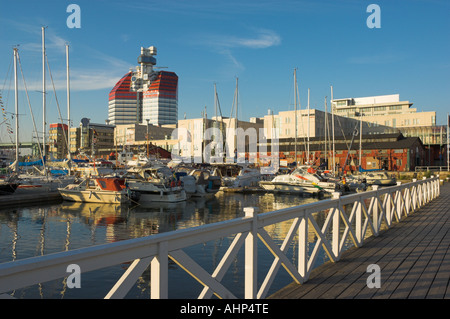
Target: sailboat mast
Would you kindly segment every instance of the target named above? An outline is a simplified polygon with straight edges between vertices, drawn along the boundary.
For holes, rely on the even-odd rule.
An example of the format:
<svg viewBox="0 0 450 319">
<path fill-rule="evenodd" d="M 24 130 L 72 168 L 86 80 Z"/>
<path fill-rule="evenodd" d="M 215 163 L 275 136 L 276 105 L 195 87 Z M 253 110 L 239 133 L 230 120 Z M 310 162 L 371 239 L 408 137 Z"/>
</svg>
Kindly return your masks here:
<svg viewBox="0 0 450 319">
<path fill-rule="evenodd" d="M 17 174 L 18 173 L 19 161 L 19 121 L 18 100 L 18 86 L 17 65 L 17 60 L 18 50 L 17 48 L 13 48 L 14 56 L 14 73 L 15 81 L 14 79 L 15 93 L 15 127 L 15 140 L 16 146 L 15 144 L 16 150 L 14 170 Z"/>
<path fill-rule="evenodd" d="M 310 90 L 308 87 L 308 105 L 307 122 L 308 120 L 307 127 L 307 149 L 308 157 L 307 159 L 309 165 L 310 163 L 310 147 L 309 149 L 310 141 Z"/>
<path fill-rule="evenodd" d="M 70 125 L 71 127 L 70 118 L 70 86 L 69 67 L 69 46 L 70 45 L 66 44 L 66 70 L 67 90 L 67 103 L 68 123 L 67 143 L 67 153 L 69 161 L 71 157 L 70 150 Z"/>
<path fill-rule="evenodd" d="M 298 118 L 297 117 L 297 84 L 296 73 L 296 69 L 294 69 L 294 99 L 295 111 L 294 115 L 295 119 L 295 129 L 294 148 L 294 160 L 296 167 L 297 165 L 297 125 L 298 127 L 297 122 Z"/>
<path fill-rule="evenodd" d="M 327 105 L 327 97 L 325 97 L 325 112 L 324 116 L 325 120 L 324 130 L 325 147 L 324 156 L 324 162 L 327 163 L 327 146 L 328 138 L 327 134 L 328 124 Z"/>
<path fill-rule="evenodd" d="M 42 93 L 43 113 L 43 157 L 45 161 L 46 155 L 46 81 L 45 60 L 45 28 L 43 25 L 42 30 L 42 77 L 43 75 L 42 82 L 43 87 L 42 89 Z M 44 167 L 45 169 L 45 164 Z"/>
<path fill-rule="evenodd" d="M 332 155 L 332 170 L 334 176 L 336 172 L 335 171 L 335 139 L 334 120 L 334 112 L 333 93 L 333 86 L 331 86 L 331 102 L 332 120 L 332 141 L 333 141 L 332 145 L 333 149 Z"/>
</svg>

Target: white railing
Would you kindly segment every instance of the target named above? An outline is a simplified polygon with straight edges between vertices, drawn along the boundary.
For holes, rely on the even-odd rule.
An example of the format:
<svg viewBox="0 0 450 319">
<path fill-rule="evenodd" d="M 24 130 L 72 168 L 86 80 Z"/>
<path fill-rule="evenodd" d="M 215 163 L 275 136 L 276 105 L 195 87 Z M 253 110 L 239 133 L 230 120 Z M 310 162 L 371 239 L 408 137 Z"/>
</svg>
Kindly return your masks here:
<svg viewBox="0 0 450 319">
<path fill-rule="evenodd" d="M 221 298 L 235 298 L 235 294 L 223 285 L 221 281 L 242 246 L 245 251 L 245 275 L 244 298 L 265 298 L 273 281 L 281 265 L 287 271 L 294 281 L 301 284 L 307 281 L 322 247 L 332 262 L 337 262 L 345 249 L 345 243 L 349 238 L 357 248 L 362 246 L 367 236 L 378 235 L 383 227 L 390 228 L 394 222 L 399 221 L 438 196 L 440 191 L 439 178 L 432 178 L 409 183 L 341 197 L 339 193 L 334 193 L 333 198 L 299 206 L 258 214 L 256 208 L 244 208 L 246 216 L 226 221 L 134 239 L 127 240 L 36 257 L 0 264 L 0 295 L 25 287 L 69 276 L 66 268 L 72 264 L 78 265 L 83 273 L 131 261 L 130 265 L 105 298 L 124 298 L 144 271 L 150 266 L 150 298 L 168 298 L 168 268 L 169 258 L 177 264 L 204 286 L 198 298 L 210 298 L 213 294 Z M 209 273 L 183 251 L 184 248 L 233 235 L 234 238 L 221 260 L 213 272 Z M 257 274 L 258 262 L 258 245 L 262 242 L 274 256 L 274 260 L 259 288 Z M 280 247 L 265 228 L 272 225 L 287 221 L 293 221 Z M 289 246 L 295 239 L 298 249 L 297 264 L 286 254 Z M 324 211 L 328 214 L 321 227 L 315 217 L 320 211 Z M 311 240 L 311 233 L 317 238 L 312 249 L 308 250 L 308 244 Z"/>
</svg>

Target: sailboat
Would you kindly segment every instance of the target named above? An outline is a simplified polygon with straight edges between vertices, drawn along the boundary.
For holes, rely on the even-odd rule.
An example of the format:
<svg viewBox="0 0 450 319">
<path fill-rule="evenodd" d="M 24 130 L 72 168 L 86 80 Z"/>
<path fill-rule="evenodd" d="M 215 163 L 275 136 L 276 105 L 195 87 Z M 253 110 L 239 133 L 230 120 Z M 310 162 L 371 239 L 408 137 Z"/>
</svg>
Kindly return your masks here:
<svg viewBox="0 0 450 319">
<path fill-rule="evenodd" d="M 336 187 L 335 183 L 325 181 L 313 171 L 310 170 L 309 161 L 309 142 L 307 152 L 308 154 L 307 165 L 303 166 L 298 166 L 297 159 L 297 97 L 298 93 L 297 82 L 296 69 L 294 69 L 294 86 L 295 108 L 295 148 L 294 152 L 295 156 L 294 160 L 296 167 L 292 173 L 288 174 L 278 175 L 270 181 L 260 181 L 259 186 L 268 191 L 278 192 L 299 193 L 309 193 L 330 192 L 334 191 Z M 309 112 L 309 89 L 308 91 L 308 114 Z M 308 126 L 308 138 L 309 136 L 309 124 Z"/>
<path fill-rule="evenodd" d="M 43 88 L 43 143 L 41 157 L 42 157 L 40 161 L 35 161 L 36 165 L 42 164 L 43 168 L 41 172 L 35 165 L 35 174 L 21 174 L 19 171 L 19 166 L 24 165 L 30 165 L 30 163 L 19 163 L 18 152 L 18 147 L 16 145 L 16 161 L 12 165 L 16 179 L 19 184 L 15 193 L 46 192 L 57 192 L 59 188 L 63 187 L 74 182 L 75 177 L 66 175 L 60 176 L 53 176 L 49 171 L 46 164 L 46 148 L 45 144 L 46 132 L 46 84 L 45 77 L 46 73 L 45 69 L 46 63 L 45 36 L 45 27 L 42 27 L 42 54 Z M 18 105 L 16 105 L 16 144 L 18 145 L 18 132 L 19 125 L 18 120 Z M 18 53 L 16 49 L 15 54 L 15 67 L 17 70 L 17 59 Z M 68 46 L 66 49 L 67 73 L 68 71 Z M 68 90 L 68 109 L 69 107 L 69 80 L 67 84 Z M 16 81 L 17 83 L 17 74 L 15 74 Z M 32 161 L 31 165 L 34 164 Z"/>
</svg>

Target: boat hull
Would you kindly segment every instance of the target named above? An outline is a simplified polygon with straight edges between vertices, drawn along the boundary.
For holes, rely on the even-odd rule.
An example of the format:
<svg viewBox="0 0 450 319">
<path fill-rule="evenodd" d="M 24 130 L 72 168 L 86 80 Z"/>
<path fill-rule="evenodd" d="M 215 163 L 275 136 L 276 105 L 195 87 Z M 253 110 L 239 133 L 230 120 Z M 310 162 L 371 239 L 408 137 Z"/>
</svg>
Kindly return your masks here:
<svg viewBox="0 0 450 319">
<path fill-rule="evenodd" d="M 109 191 L 85 190 L 58 189 L 59 192 L 64 200 L 77 202 L 96 203 L 103 203 L 120 204 L 129 202 L 129 198 L 126 193 L 122 192 Z"/>
<path fill-rule="evenodd" d="M 260 186 L 264 189 L 268 191 L 274 192 L 293 193 L 317 193 L 321 192 L 321 189 L 313 186 L 309 187 L 305 187 L 305 185 L 301 185 L 293 183 L 283 182 L 276 182 L 264 181 L 259 183 Z"/>
<path fill-rule="evenodd" d="M 18 186 L 18 184 L 14 183 L 1 183 L 0 186 L 0 195 L 9 195 L 15 192 Z"/>
<path fill-rule="evenodd" d="M 159 191 L 161 192 L 153 191 L 147 191 L 140 189 L 135 189 L 136 192 L 140 193 L 140 198 L 139 202 L 141 203 L 158 202 L 168 202 L 168 203 L 184 201 L 187 199 L 185 190 L 173 191 Z"/>
</svg>

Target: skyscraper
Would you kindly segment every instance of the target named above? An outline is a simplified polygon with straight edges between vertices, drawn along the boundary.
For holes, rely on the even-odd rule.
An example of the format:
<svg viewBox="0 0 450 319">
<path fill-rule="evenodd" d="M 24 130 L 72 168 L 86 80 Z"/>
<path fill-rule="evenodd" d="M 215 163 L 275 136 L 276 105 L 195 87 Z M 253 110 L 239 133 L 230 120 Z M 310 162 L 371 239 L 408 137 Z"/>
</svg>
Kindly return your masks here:
<svg viewBox="0 0 450 319">
<path fill-rule="evenodd" d="M 156 79 L 151 84 L 147 91 L 143 93 L 142 111 L 143 121 L 149 119 L 149 123 L 154 125 L 173 124 L 177 123 L 177 90 L 178 78 L 176 74 L 172 72 L 160 71 Z"/>
<path fill-rule="evenodd" d="M 109 94 L 109 102 L 108 119 L 110 124 L 115 125 L 136 123 L 139 118 L 139 111 L 141 108 L 142 93 L 130 91 L 130 86 L 131 78 L 133 72 L 130 71 L 121 78 L 114 87 Z"/>
<path fill-rule="evenodd" d="M 131 70 L 120 79 L 111 91 L 109 95 L 109 103 L 108 118 L 111 125 L 140 123 L 147 124 L 147 121 L 153 125 L 176 124 L 178 111 L 177 95 L 178 77 L 174 72 L 160 71 L 156 71 L 152 68 L 156 63 L 154 56 L 156 53 L 156 48 L 152 46 L 148 48 L 141 47 L 141 54 L 138 58 L 139 65 L 135 70 Z"/>
</svg>

